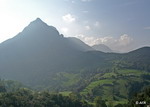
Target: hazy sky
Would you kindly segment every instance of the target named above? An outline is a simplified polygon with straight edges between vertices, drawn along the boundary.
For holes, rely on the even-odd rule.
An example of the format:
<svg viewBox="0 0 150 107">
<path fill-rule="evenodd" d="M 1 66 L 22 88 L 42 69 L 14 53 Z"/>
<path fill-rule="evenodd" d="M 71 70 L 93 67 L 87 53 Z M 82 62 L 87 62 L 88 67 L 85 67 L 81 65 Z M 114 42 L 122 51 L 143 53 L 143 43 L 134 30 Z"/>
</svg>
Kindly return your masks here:
<svg viewBox="0 0 150 107">
<path fill-rule="evenodd" d="M 110 47 L 115 50 L 119 50 L 123 52 L 140 47 L 145 46 L 150 46 L 150 0 L 0 0 L 0 42 L 1 42 L 16 35 L 18 33 L 22 31 L 25 26 L 26 26 L 32 21 L 39 17 L 49 25 L 55 26 L 58 30 L 66 36 L 73 36 L 79 38 L 85 42 L 90 45 L 99 44 L 104 44 Z"/>
</svg>

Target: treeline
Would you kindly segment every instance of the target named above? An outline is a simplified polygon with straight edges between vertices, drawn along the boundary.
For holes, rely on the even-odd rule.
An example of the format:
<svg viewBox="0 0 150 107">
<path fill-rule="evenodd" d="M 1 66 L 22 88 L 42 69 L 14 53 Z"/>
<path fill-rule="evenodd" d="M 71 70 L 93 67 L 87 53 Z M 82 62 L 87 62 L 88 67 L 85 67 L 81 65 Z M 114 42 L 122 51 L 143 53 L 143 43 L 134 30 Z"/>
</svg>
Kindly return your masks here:
<svg viewBox="0 0 150 107">
<path fill-rule="evenodd" d="M 131 100 L 130 98 L 128 105 L 130 105 L 132 107 L 149 107 L 150 105 L 150 87 L 146 88 L 142 91 L 138 93 L 135 94 L 132 98 Z"/>
<path fill-rule="evenodd" d="M 53 94 L 47 91 L 42 92 L 38 92 L 32 91 L 28 89 L 22 88 L 24 89 L 19 89 L 18 91 L 12 92 L 4 92 L 0 94 L 0 106 L 3 107 L 91 107 L 87 102 L 82 100 L 82 101 L 73 97 L 69 96 L 63 96 L 60 94 L 54 94 L 53 92 Z"/>
<path fill-rule="evenodd" d="M 83 100 L 79 100 L 74 94 L 70 94 L 69 96 L 64 96 L 60 94 L 56 93 L 52 93 L 48 91 L 38 92 L 39 91 L 34 91 L 30 89 L 26 88 L 23 88 L 23 86 L 17 82 L 13 81 L 5 81 L 0 79 L 0 107 L 92 107 L 87 102 Z"/>
<path fill-rule="evenodd" d="M 128 104 L 113 104 L 113 101 L 108 103 L 106 102 L 108 101 L 103 100 L 101 96 L 96 96 L 91 104 L 83 99 L 79 99 L 78 95 L 74 93 L 70 93 L 69 96 L 64 96 L 60 94 L 56 93 L 52 93 L 48 91 L 46 91 L 40 92 L 31 90 L 27 88 L 23 88 L 21 87 L 16 90 L 8 91 L 6 89 L 5 82 L 1 80 L 0 83 L 0 107 L 145 107 L 145 106 L 150 104 L 150 87 L 145 89 L 142 91 L 136 94 L 130 99 L 129 100 Z M 14 84 L 13 81 L 12 83 Z"/>
</svg>

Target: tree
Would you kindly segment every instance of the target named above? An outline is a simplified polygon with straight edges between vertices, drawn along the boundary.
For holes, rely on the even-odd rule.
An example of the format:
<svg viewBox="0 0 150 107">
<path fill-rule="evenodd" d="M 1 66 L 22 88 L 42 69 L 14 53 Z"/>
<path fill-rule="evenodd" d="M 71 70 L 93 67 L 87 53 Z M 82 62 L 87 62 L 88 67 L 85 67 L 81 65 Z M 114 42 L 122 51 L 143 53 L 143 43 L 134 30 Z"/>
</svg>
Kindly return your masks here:
<svg viewBox="0 0 150 107">
<path fill-rule="evenodd" d="M 96 96 L 98 97 L 95 97 L 94 101 L 95 103 L 95 107 L 107 107 L 107 105 L 106 105 L 104 100 L 102 100 L 100 96 Z"/>
<path fill-rule="evenodd" d="M 136 94 L 134 96 L 131 100 L 130 98 L 128 105 L 131 106 L 132 106 L 135 107 L 133 106 L 140 107 L 142 106 L 145 107 L 145 105 L 150 104 L 150 86 L 149 88 L 145 88 L 143 91 Z"/>
<path fill-rule="evenodd" d="M 24 89 L 19 89 L 18 91 L 12 92 L 1 93 L 0 96 L 0 107 L 90 107 L 90 106 L 87 102 L 82 100 L 81 102 L 79 99 L 73 99 L 67 96 L 62 96 L 61 94 L 57 94 L 51 93 L 47 91 L 41 92 L 36 92 L 28 89 L 22 88 Z"/>
<path fill-rule="evenodd" d="M 108 103 L 108 107 L 114 107 L 113 101 L 109 101 Z"/>
</svg>

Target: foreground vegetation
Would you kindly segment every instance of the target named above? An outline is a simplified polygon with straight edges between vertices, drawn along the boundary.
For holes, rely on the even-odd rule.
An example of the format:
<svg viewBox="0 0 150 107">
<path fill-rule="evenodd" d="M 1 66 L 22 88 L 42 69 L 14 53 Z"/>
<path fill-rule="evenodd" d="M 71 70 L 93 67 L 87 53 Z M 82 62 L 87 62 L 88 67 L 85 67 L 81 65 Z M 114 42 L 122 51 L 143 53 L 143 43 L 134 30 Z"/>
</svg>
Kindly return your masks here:
<svg viewBox="0 0 150 107">
<path fill-rule="evenodd" d="M 3 107 L 91 107 L 86 101 L 82 100 L 82 101 L 73 96 L 69 95 L 71 96 L 63 96 L 60 94 L 51 93 L 46 91 L 42 92 L 38 92 L 32 91 L 28 89 L 20 89 L 14 92 L 4 92 L 0 94 L 0 106 Z"/>
<path fill-rule="evenodd" d="M 6 90 L 1 90 L 0 95 L 0 106 L 3 107 L 145 107 L 150 104 L 150 87 L 148 88 L 146 88 L 142 91 L 136 94 L 130 99 L 129 100 L 127 104 L 120 104 L 114 105 L 114 103 L 112 102 L 106 103 L 105 99 L 104 101 L 100 96 L 95 97 L 94 102 L 90 104 L 87 101 L 79 99 L 76 94 L 70 93 L 69 96 L 64 96 L 61 94 L 51 93 L 47 91 L 39 92 L 38 92 L 24 88 L 18 89 L 17 91 L 11 92 L 6 92 Z"/>
<path fill-rule="evenodd" d="M 104 75 L 98 76 L 100 80 L 95 80 L 88 85 L 79 92 L 67 91 L 60 92 L 40 91 L 36 91 L 28 88 L 24 86 L 20 83 L 15 81 L 8 81 L 0 80 L 0 106 L 3 107 L 139 107 L 150 104 L 150 88 L 145 88 L 143 87 L 147 87 L 149 82 L 147 78 L 148 78 L 149 73 L 147 72 L 143 72 L 135 70 L 131 70 L 127 69 L 125 70 L 119 70 L 116 72 L 110 72 L 102 74 Z M 146 78 L 142 80 L 141 81 L 141 77 Z M 145 84 L 145 81 L 147 81 L 147 84 Z M 143 89 L 145 89 L 143 91 L 139 91 Z M 97 77 L 98 74 L 94 75 Z M 132 81 L 134 83 L 131 83 L 131 79 Z M 142 104 L 137 104 L 137 103 L 141 103 Z M 127 75 L 128 79 L 126 77 Z M 130 86 L 133 85 L 132 87 Z M 138 93 L 135 92 L 140 92 Z"/>
</svg>

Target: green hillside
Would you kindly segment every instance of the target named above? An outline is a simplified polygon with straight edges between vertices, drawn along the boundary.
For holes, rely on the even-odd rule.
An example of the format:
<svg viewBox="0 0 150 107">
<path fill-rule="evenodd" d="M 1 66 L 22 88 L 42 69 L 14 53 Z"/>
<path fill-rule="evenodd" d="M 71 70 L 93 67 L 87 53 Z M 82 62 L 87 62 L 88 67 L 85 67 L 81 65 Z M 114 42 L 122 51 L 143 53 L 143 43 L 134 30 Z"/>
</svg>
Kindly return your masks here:
<svg viewBox="0 0 150 107">
<path fill-rule="evenodd" d="M 97 96 L 101 96 L 104 100 L 120 102 L 127 102 L 127 99 L 131 97 L 135 92 L 137 92 L 144 87 L 148 85 L 150 85 L 150 81 L 142 76 L 146 75 L 150 77 L 150 73 L 148 72 L 141 71 L 137 70 L 127 69 L 123 69 L 125 70 L 118 70 L 114 72 L 110 73 L 105 73 L 94 81 L 90 83 L 87 87 L 80 92 L 85 98 L 90 99 L 90 98 L 93 99 Z"/>
<path fill-rule="evenodd" d="M 79 78 L 77 82 L 75 79 L 72 83 L 72 87 L 74 88 L 70 89 L 73 93 L 74 92 L 80 93 L 80 96 L 84 99 L 88 100 L 89 102 L 93 102 L 96 97 L 96 96 L 100 96 L 106 103 L 113 102 L 114 104 L 115 105 L 120 103 L 121 104 L 128 103 L 128 99 L 129 99 L 137 92 L 148 86 L 150 86 L 150 72 L 143 71 L 132 69 L 118 69 L 118 70 L 101 73 L 102 72 L 97 73 L 99 72 L 96 73 L 92 76 L 86 79 L 84 77 L 84 80 L 80 78 L 77 76 Z M 70 92 L 64 92 L 65 95 L 69 93 Z M 68 81 L 64 84 L 66 84 L 70 81 Z M 69 83 L 68 87 L 71 87 Z M 78 82 L 80 81 L 85 81 L 83 82 Z M 72 77 L 71 81 L 73 79 Z M 144 77 L 146 76 L 147 78 Z M 83 83 L 84 85 L 81 84 Z M 67 88 L 67 85 L 66 86 Z"/>
</svg>

